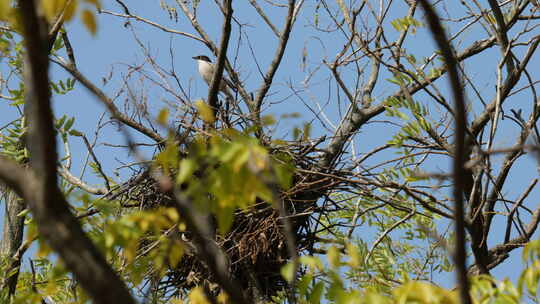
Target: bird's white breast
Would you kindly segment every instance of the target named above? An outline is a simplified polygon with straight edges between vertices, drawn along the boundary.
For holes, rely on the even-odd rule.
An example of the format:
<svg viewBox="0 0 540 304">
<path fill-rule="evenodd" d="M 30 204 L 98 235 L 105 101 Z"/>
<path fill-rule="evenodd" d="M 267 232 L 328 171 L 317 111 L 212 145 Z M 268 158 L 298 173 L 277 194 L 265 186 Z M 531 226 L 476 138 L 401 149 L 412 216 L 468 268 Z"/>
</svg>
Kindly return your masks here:
<svg viewBox="0 0 540 304">
<path fill-rule="evenodd" d="M 213 64 L 210 63 L 202 60 L 197 60 L 198 62 L 198 70 L 200 74 L 207 83 L 208 84 L 210 84 L 211 83 L 214 70 Z"/>
</svg>

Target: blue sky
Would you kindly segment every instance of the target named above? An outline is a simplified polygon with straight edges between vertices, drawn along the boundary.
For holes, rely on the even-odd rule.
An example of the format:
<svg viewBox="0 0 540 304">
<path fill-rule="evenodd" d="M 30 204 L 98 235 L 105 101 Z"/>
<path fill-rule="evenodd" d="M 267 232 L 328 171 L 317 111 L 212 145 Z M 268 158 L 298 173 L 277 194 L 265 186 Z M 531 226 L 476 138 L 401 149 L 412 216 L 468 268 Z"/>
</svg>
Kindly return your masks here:
<svg viewBox="0 0 540 304">
<path fill-rule="evenodd" d="M 207 86 L 198 76 L 195 63 L 190 57 L 201 54 L 211 55 L 210 51 L 201 43 L 179 35 L 169 34 L 134 20 L 126 27 L 124 19 L 103 13 L 98 16 L 98 31 L 96 36 L 91 36 L 77 20 L 67 27 L 80 71 L 111 96 L 115 96 L 129 65 L 141 64 L 145 61 L 135 37 L 139 39 L 157 63 L 169 69 L 173 66 L 183 87 L 191 99 L 206 98 Z M 300 89 L 302 82 L 314 71 L 316 62 L 325 57 L 330 62 L 345 42 L 341 36 L 337 41 L 334 34 L 322 34 L 314 30 L 313 25 L 316 18 L 315 1 L 306 1 L 292 34 L 286 53 L 275 80 L 269 100 L 274 103 L 268 112 L 279 118 L 282 114 L 300 113 L 300 118 L 280 120 L 275 137 L 289 134 L 292 128 L 312 119 L 314 114 L 307 110 L 302 100 L 293 94 L 289 87 L 289 83 Z M 274 54 L 277 39 L 246 1 L 234 1 L 235 14 L 247 36 L 238 37 L 238 23 L 234 23 L 228 55 L 231 60 L 235 59 L 237 42 L 241 39 L 242 45 L 238 52 L 240 60 L 236 67 L 249 90 L 255 90 L 260 85 L 261 77 L 251 53 L 250 44 L 264 73 Z M 105 108 L 81 87 L 77 86 L 76 90 L 68 95 L 54 98 L 54 109 L 57 117 L 65 115 L 76 117 L 74 128 L 91 136 L 96 129 L 96 125 Z M 335 95 L 328 88 L 330 72 L 323 65 L 311 78 L 311 86 L 300 93 L 305 102 L 317 110 L 316 101 L 320 103 L 329 121 L 337 126 L 341 114 L 345 112 L 347 104 L 344 97 L 339 105 Z M 124 138 L 115 126 L 110 125 L 101 130 L 96 152 L 105 168 L 115 168 L 134 159 L 123 149 L 108 147 L 102 143 L 125 144 Z M 196 34 L 178 7 L 178 21 L 170 20 L 167 12 L 160 7 L 157 1 L 126 1 L 133 14 L 156 21 L 164 26 L 192 34 Z M 488 100 L 493 96 L 494 70 L 499 50 L 494 48 L 466 63 L 465 67 L 480 84 L 485 83 L 484 93 Z M 389 140 L 392 129 L 382 132 L 380 123 L 372 123 L 362 129 L 353 144 L 357 153 L 364 153 Z M 513 169 L 510 183 L 514 185 L 506 194 L 513 199 L 521 194 L 538 172 L 529 168 L 537 165 L 531 157 L 526 157 Z M 173 99 L 170 95 L 135 77 L 129 81 L 135 93 L 147 93 L 149 112 L 154 115 Z M 222 20 L 212 1 L 202 1 L 198 10 L 199 20 L 214 42 L 219 43 Z M 404 47 L 418 58 L 433 54 L 433 44 L 430 34 L 420 30 Z M 492 272 L 498 278 L 510 277 L 515 279 L 522 269 L 519 250 L 514 250 L 511 258 Z M 81 171 L 77 164 L 86 157 L 86 150 L 82 142 L 76 139 L 71 141 L 74 158 L 74 174 Z M 473 28 L 453 44 L 459 48 L 487 35 L 480 28 Z M 398 89 L 395 85 L 381 80 L 375 91 L 376 103 Z M 496 142 L 501 147 L 512 145 L 517 130 L 511 126 L 508 131 L 500 134 Z M 0 126 L 8 122 L 14 114 L 13 109 L 1 103 Z M 269 15 L 281 29 L 286 9 L 271 9 Z M 104 10 L 122 13 L 121 7 L 114 1 L 103 1 Z M 68 75 L 52 63 L 51 74 L 54 79 L 65 79 Z M 530 207 L 534 208 L 540 197 L 540 191 L 536 188 L 529 197 Z M 355 79 L 350 71 L 344 70 L 343 75 L 346 83 L 354 86 Z M 315 120 L 312 135 L 317 136 L 326 132 Z M 453 277 L 442 276 L 439 282 L 446 286 L 453 286 Z M 450 164 L 446 162 L 433 163 L 433 169 L 447 170 Z M 498 236 L 505 234 L 502 221 L 492 234 Z M 87 173 L 84 179 L 90 183 L 100 183 L 99 179 Z M 129 177 L 131 172 L 120 169 L 119 182 Z M 396 18 L 406 13 L 404 4 L 403 9 L 390 11 Z M 302 69 L 301 62 L 304 51 L 307 55 L 308 68 Z M 389 29 L 388 34 L 389 41 L 398 36 L 399 32 Z M 456 0 L 447 8 L 450 12 L 460 9 Z M 112 76 L 107 84 L 103 86 L 102 78 Z M 153 149 L 145 149 L 145 156 L 150 157 Z M 539 59 L 534 59 L 530 66 L 539 66 Z M 144 137 L 134 134 L 137 140 L 148 142 Z M 122 96 L 116 101 L 120 108 L 124 101 Z M 148 74 L 158 77 L 146 64 Z M 442 93 L 446 93 L 446 85 L 441 82 Z M 527 100 L 528 92 L 523 94 L 523 99 Z M 375 119 L 384 122 L 385 116 Z M 321 25 L 325 21 L 321 12 Z M 171 48 L 174 58 L 170 56 Z M 168 1 L 172 6 L 174 1 Z"/>
</svg>

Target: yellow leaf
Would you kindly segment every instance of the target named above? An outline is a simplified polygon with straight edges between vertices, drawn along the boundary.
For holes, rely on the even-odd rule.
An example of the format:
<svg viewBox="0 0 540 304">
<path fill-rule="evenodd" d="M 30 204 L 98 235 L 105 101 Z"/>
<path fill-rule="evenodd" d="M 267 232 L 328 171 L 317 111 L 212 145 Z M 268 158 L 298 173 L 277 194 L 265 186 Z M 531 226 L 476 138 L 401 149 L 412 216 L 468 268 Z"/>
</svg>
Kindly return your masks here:
<svg viewBox="0 0 540 304">
<path fill-rule="evenodd" d="M 60 288 L 57 284 L 53 283 L 48 283 L 44 289 L 40 289 L 47 295 L 53 295 L 57 294 L 60 290 Z"/>
<path fill-rule="evenodd" d="M 42 0 L 41 3 L 42 8 L 46 18 L 50 21 L 53 21 L 56 16 L 60 13 L 64 5 L 66 0 Z"/>
<path fill-rule="evenodd" d="M 178 225 L 178 230 L 181 231 L 186 231 L 187 227 L 185 223 L 183 222 Z"/>
<path fill-rule="evenodd" d="M 365 303 L 376 304 L 381 304 L 392 303 L 392 301 L 386 297 L 375 292 L 368 292 L 367 294 L 363 295 L 364 302 L 361 303 Z"/>
<path fill-rule="evenodd" d="M 39 245 L 37 253 L 37 257 L 39 258 L 43 258 L 47 257 L 52 250 L 51 249 L 44 241 L 40 240 L 38 241 Z"/>
<path fill-rule="evenodd" d="M 136 239 L 132 239 L 134 240 L 129 241 L 127 245 L 124 248 L 124 255 L 126 259 L 127 262 L 130 263 L 134 260 L 136 256 L 139 243 L 138 242 Z"/>
<path fill-rule="evenodd" d="M 64 14 L 63 18 L 65 21 L 69 21 L 72 20 L 75 15 L 77 4 L 78 2 L 74 0 L 68 3 L 67 7 L 65 7 L 64 11 L 63 15 Z"/>
<path fill-rule="evenodd" d="M 248 165 L 252 172 L 255 173 L 261 172 L 267 168 L 269 164 L 269 159 L 267 151 L 263 148 L 259 146 L 256 146 L 251 149 L 250 150 L 250 156 L 248 161 Z"/>
<path fill-rule="evenodd" d="M 225 128 L 227 129 L 223 129 L 223 134 L 228 137 L 232 139 L 235 139 L 240 137 L 244 134 L 235 129 L 231 128 Z"/>
<path fill-rule="evenodd" d="M 205 122 L 210 123 L 214 122 L 215 119 L 213 109 L 212 111 L 211 107 L 202 100 L 195 101 L 195 105 L 201 117 Z"/>
<path fill-rule="evenodd" d="M 310 274 L 317 271 L 321 271 L 323 269 L 323 265 L 320 259 L 316 257 L 310 256 L 301 256 L 299 260 L 302 265 L 308 266 Z"/>
<path fill-rule="evenodd" d="M 83 22 L 87 29 L 89 30 L 92 35 L 95 35 L 97 31 L 97 25 L 94 14 L 90 11 L 90 10 L 86 9 L 82 11 L 81 16 Z"/>
<path fill-rule="evenodd" d="M 328 249 L 327 254 L 328 260 L 331 266 L 335 268 L 339 267 L 340 265 L 340 254 L 339 249 L 334 246 L 332 246 Z"/>
<path fill-rule="evenodd" d="M 360 266 L 360 263 L 361 259 L 358 250 L 357 246 L 354 245 L 349 243 L 348 245 L 347 243 L 347 252 L 349 255 L 350 259 L 348 262 L 348 263 L 352 268 L 356 268 Z"/>
<path fill-rule="evenodd" d="M 157 122 L 162 125 L 167 125 L 168 115 L 169 117 L 169 112 L 168 108 L 163 108 L 159 113 L 157 118 Z"/>
<path fill-rule="evenodd" d="M 165 171 L 169 171 L 171 168 L 176 169 L 178 165 L 178 148 L 176 144 L 172 141 L 168 141 L 164 150 L 156 156 L 156 162 L 160 165 L 162 166 Z"/>
<path fill-rule="evenodd" d="M 0 20 L 3 21 L 7 21 L 8 17 L 12 16 L 11 15 L 12 8 L 10 5 L 10 0 L 0 0 Z"/>
<path fill-rule="evenodd" d="M 166 215 L 174 222 L 176 223 L 179 219 L 179 215 L 177 210 L 174 208 L 167 208 L 165 211 Z"/>
<path fill-rule="evenodd" d="M 189 303 L 194 304 L 208 304 L 209 302 L 206 297 L 202 288 L 200 287 L 196 287 L 192 289 L 190 294 L 189 297 Z"/>
<path fill-rule="evenodd" d="M 220 304 L 225 304 L 230 303 L 229 298 L 229 297 L 225 292 L 221 292 L 217 297 L 217 302 Z"/>
<path fill-rule="evenodd" d="M 234 161 L 232 163 L 232 168 L 234 173 L 238 173 L 243 166 L 247 161 L 250 161 L 250 151 L 246 149 L 240 149 L 242 148 L 238 149 L 235 150 L 239 151 L 236 153 Z"/>
<path fill-rule="evenodd" d="M 152 219 L 145 219 L 147 218 L 140 220 L 139 222 L 139 226 L 143 231 L 147 231 L 150 226 L 151 222 Z"/>
<path fill-rule="evenodd" d="M 26 240 L 30 241 L 31 240 L 32 240 L 38 236 L 37 226 L 34 220 L 33 222 L 28 223 L 27 227 Z"/>
<path fill-rule="evenodd" d="M 181 259 L 184 253 L 184 249 L 182 245 L 178 242 L 176 242 L 171 245 L 171 248 L 168 257 L 170 266 L 174 268 L 177 266 Z"/>
<path fill-rule="evenodd" d="M 76 9 L 77 1 L 73 0 L 72 1 L 68 0 L 42 0 L 41 2 L 44 14 L 47 19 L 51 22 L 55 22 L 61 13 L 63 14 L 63 20 L 68 21 L 74 17 Z"/>
<path fill-rule="evenodd" d="M 449 291 L 431 284 L 423 282 L 413 281 L 402 285 L 392 291 L 393 294 L 396 301 L 400 303 L 407 303 L 411 302 L 422 303 L 434 303 L 455 304 L 460 303 L 456 292 Z"/>
<path fill-rule="evenodd" d="M 106 233 L 104 236 L 105 242 L 105 246 L 108 247 L 112 247 L 112 244 L 113 246 L 115 240 L 114 235 L 111 234 L 113 233 Z"/>
</svg>

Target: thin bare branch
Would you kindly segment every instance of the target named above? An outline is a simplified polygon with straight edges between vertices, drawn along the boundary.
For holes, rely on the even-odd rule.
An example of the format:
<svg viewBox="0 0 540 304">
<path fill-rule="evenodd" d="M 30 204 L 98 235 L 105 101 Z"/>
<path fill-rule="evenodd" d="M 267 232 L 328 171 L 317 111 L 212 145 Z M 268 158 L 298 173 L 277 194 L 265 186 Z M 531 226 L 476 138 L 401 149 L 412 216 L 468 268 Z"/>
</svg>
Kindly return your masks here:
<svg viewBox="0 0 540 304">
<path fill-rule="evenodd" d="M 425 12 L 429 27 L 445 60 L 448 71 L 450 84 L 455 105 L 455 150 L 453 164 L 453 168 L 454 190 L 453 190 L 455 209 L 456 249 L 455 258 L 456 268 L 458 272 L 458 278 L 461 302 L 465 304 L 473 303 L 469 293 L 469 282 L 467 276 L 466 246 L 464 205 L 463 195 L 465 187 L 465 178 L 466 172 L 464 166 L 466 157 L 465 140 L 465 136 L 467 120 L 464 95 L 459 74 L 457 69 L 458 61 L 455 56 L 439 17 L 430 3 L 426 0 L 421 0 L 420 2 Z"/>
<path fill-rule="evenodd" d="M 267 72 L 263 78 L 263 82 L 261 86 L 258 90 L 257 96 L 254 101 L 254 107 L 251 114 L 255 116 L 255 120 L 258 124 L 261 128 L 260 115 L 261 107 L 263 103 L 263 100 L 266 96 L 271 86 L 276 72 L 279 67 L 287 46 L 290 35 L 293 25 L 294 16 L 295 12 L 295 6 L 296 0 L 288 0 L 288 11 L 283 31 L 280 36 L 280 38 L 276 52 Z"/>
<path fill-rule="evenodd" d="M 108 190 L 104 188 L 97 188 L 89 185 L 81 180 L 77 177 L 72 174 L 66 167 L 62 166 L 61 166 L 58 171 L 61 176 L 67 181 L 71 184 L 89 193 L 97 195 L 101 195 L 105 194 L 109 191 Z"/>
<path fill-rule="evenodd" d="M 113 117 L 122 123 L 143 134 L 155 141 L 157 143 L 162 143 L 166 140 L 157 133 L 143 125 L 137 122 L 130 118 L 119 110 L 111 99 L 100 89 L 96 86 L 89 80 L 75 67 L 59 60 L 51 59 L 54 62 L 63 68 L 68 72 L 78 81 L 82 84 L 92 93 L 97 97 L 99 101 L 103 103 L 107 108 Z"/>
<path fill-rule="evenodd" d="M 505 20 L 499 5 L 496 0 L 488 0 L 489 5 L 493 13 L 498 27 L 495 31 L 496 36 L 501 48 L 501 52 L 505 58 L 507 69 L 507 73 L 510 75 L 513 71 L 515 67 L 513 59 L 511 56 L 504 55 L 511 50 L 510 49 L 509 43 L 507 35 L 507 29 Z"/>
<path fill-rule="evenodd" d="M 213 110 L 217 112 L 218 107 L 217 102 L 217 94 L 221 84 L 222 84 L 222 80 L 225 63 L 226 56 L 229 43 L 229 39 L 231 31 L 231 21 L 233 13 L 232 4 L 232 0 L 224 0 L 225 13 L 223 26 L 222 31 L 222 37 L 219 50 L 214 72 L 212 77 L 212 81 L 210 85 L 207 99 L 210 106 Z M 232 100 L 227 102 L 233 102 Z"/>
<path fill-rule="evenodd" d="M 275 27 L 275 26 L 270 20 L 263 10 L 258 4 L 256 1 L 257 0 L 249 0 L 250 4 L 254 7 L 257 12 L 268 26 L 270 27 L 272 31 L 276 36 L 278 39 L 280 36 L 279 30 Z"/>
<path fill-rule="evenodd" d="M 192 34 L 168 28 L 158 23 L 153 21 L 136 15 L 128 14 L 121 14 L 105 10 L 103 10 L 100 12 L 109 15 L 123 18 L 128 19 L 133 19 L 149 25 L 165 32 L 182 36 L 193 39 L 202 43 L 208 46 L 208 41 L 200 38 Z"/>
</svg>

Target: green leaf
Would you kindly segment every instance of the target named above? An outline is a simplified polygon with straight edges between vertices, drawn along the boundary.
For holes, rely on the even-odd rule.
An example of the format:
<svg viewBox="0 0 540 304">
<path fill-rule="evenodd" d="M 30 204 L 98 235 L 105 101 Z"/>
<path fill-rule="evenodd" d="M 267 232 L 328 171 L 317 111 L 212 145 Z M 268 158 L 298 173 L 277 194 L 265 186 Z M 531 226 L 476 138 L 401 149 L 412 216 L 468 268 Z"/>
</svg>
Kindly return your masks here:
<svg viewBox="0 0 540 304">
<path fill-rule="evenodd" d="M 303 129 L 302 132 L 303 136 L 302 140 L 305 141 L 309 140 L 311 131 L 311 125 L 310 123 L 306 123 L 303 125 Z"/>
<path fill-rule="evenodd" d="M 66 115 L 63 115 L 61 118 L 56 121 L 55 125 L 56 129 L 60 129 L 64 123 L 67 117 Z"/>
<path fill-rule="evenodd" d="M 323 282 L 317 282 L 313 288 L 313 289 L 309 297 L 309 303 L 314 304 L 318 304 L 322 301 L 321 300 L 324 290 L 324 286 Z"/>
<path fill-rule="evenodd" d="M 218 211 L 216 215 L 217 216 L 219 232 L 223 235 L 225 235 L 230 229 L 232 225 L 234 217 L 234 210 L 235 210 L 234 206 L 229 207 L 228 205 L 227 207 L 221 208 Z"/>
<path fill-rule="evenodd" d="M 264 115 L 262 118 L 262 125 L 265 126 L 270 126 L 275 124 L 276 122 L 276 121 L 273 115 Z"/>
<path fill-rule="evenodd" d="M 176 177 L 176 180 L 177 184 L 181 184 L 185 182 L 190 178 L 197 168 L 197 166 L 196 162 L 192 159 L 182 159 L 180 162 L 179 167 L 179 171 Z"/>
<path fill-rule="evenodd" d="M 62 80 L 61 81 L 60 79 L 59 84 L 63 91 L 67 90 L 66 89 L 66 88 Z"/>
<path fill-rule="evenodd" d="M 16 215 L 18 216 L 16 217 L 23 217 L 27 215 L 30 211 L 29 209 L 25 209 Z"/>
<path fill-rule="evenodd" d="M 290 188 L 292 185 L 294 170 L 294 166 L 293 166 L 289 164 L 284 164 L 276 163 L 278 164 L 274 164 L 273 168 L 276 175 L 276 178 L 279 184 L 282 188 L 286 190 Z"/>
<path fill-rule="evenodd" d="M 51 82 L 50 85 L 54 92 L 58 94 L 60 93 L 60 91 L 58 87 L 55 83 Z"/>
<path fill-rule="evenodd" d="M 205 122 L 210 123 L 214 122 L 215 120 L 214 112 L 209 105 L 202 100 L 195 101 L 195 105 L 197 109 L 200 116 Z"/>
<path fill-rule="evenodd" d="M 73 116 L 72 118 L 68 119 L 65 124 L 64 126 L 64 130 L 67 131 L 69 131 L 72 126 L 73 126 L 75 119 Z"/>
<path fill-rule="evenodd" d="M 69 133 L 70 135 L 78 137 L 82 137 L 84 134 L 79 131 L 78 131 L 74 129 L 70 130 Z"/>
<path fill-rule="evenodd" d="M 168 255 L 169 263 L 172 268 L 176 267 L 180 261 L 183 255 L 184 251 L 183 246 L 179 243 L 173 243 L 169 251 Z"/>
<path fill-rule="evenodd" d="M 297 285 L 298 291 L 300 295 L 306 295 L 307 290 L 309 286 L 313 281 L 313 277 L 311 274 L 307 274 L 303 276 L 298 280 Z"/>
<path fill-rule="evenodd" d="M 281 268 L 281 274 L 284 279 L 288 282 L 291 283 L 294 278 L 294 271 L 295 273 L 294 265 L 291 261 L 290 263 L 288 263 Z"/>
</svg>

